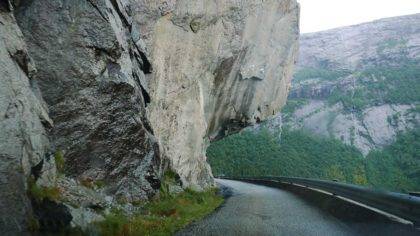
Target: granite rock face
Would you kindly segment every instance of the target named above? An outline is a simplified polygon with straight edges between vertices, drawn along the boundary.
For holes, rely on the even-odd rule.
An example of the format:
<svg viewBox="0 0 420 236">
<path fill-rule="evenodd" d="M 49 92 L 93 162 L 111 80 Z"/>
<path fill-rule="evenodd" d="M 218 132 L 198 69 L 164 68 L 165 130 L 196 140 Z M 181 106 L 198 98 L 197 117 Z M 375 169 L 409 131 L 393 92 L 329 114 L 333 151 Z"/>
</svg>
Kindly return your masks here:
<svg viewBox="0 0 420 236">
<path fill-rule="evenodd" d="M 63 152 L 66 160 L 66 173 L 79 179 L 105 182 L 109 193 L 130 201 L 137 201 L 153 196 L 158 186 L 161 163 L 158 145 L 145 115 L 145 105 L 147 101 L 147 92 L 143 90 L 140 78 L 144 77 L 144 62 L 131 37 L 130 27 L 120 15 L 119 5 L 110 1 L 80 1 L 49 0 L 45 1 L 29 1 L 21 4 L 16 15 L 27 42 L 30 53 L 38 69 L 37 77 L 43 96 L 49 107 L 51 117 L 55 124 L 50 134 L 55 147 Z"/>
<path fill-rule="evenodd" d="M 169 168 L 179 175 L 183 187 L 205 188 L 214 185 L 210 168 L 206 162 L 205 150 L 209 142 L 275 115 L 285 103 L 297 54 L 299 29 L 299 6 L 295 0 L 252 0 L 204 1 L 170 0 L 164 1 L 126 0 L 29 0 L 25 1 L 0 1 L 0 153 L 1 161 L 0 170 L 2 215 L 9 215 L 13 222 L 2 221 L 1 232 L 24 232 L 32 219 L 27 217 L 33 215 L 38 220 L 54 220 L 54 215 L 62 217 L 66 225 L 86 227 L 89 222 L 102 219 L 102 215 L 95 210 L 114 208 L 132 209 L 131 203 L 150 199 L 159 192 L 161 175 Z M 28 183 L 59 189 L 60 201 L 47 199 L 39 203 L 31 201 Z M 64 170 L 58 171 L 60 163 L 54 161 L 62 155 L 65 161 Z"/>
<path fill-rule="evenodd" d="M 49 156 L 49 141 L 47 135 L 46 128 L 51 127 L 52 123 L 48 115 L 48 111 L 39 95 L 35 77 L 36 71 L 32 60 L 28 53 L 24 38 L 17 24 L 12 12 L 12 5 L 5 1 L 1 1 L 0 6 L 0 228 L 0 232 L 11 232 L 24 230 L 32 214 L 31 205 L 26 193 L 27 181 L 32 174 L 36 174 L 38 179 L 42 178 L 44 183 L 53 182 L 55 175 L 55 168 L 46 168 L 50 163 L 54 164 L 54 159 Z"/>
<path fill-rule="evenodd" d="M 311 33 L 302 35 L 301 40 L 301 49 L 299 55 L 298 67 L 304 67 L 336 69 L 338 68 L 343 69 L 356 70 L 374 66 L 398 66 L 401 59 L 416 59 L 420 57 L 420 14 L 382 19 L 372 22 L 329 30 L 321 32 Z"/>
<path fill-rule="evenodd" d="M 256 123 L 276 114 L 286 101 L 293 67 L 298 47 L 298 30 L 299 8 L 297 2 L 288 0 L 280 1 L 193 1 L 179 0 L 158 4 L 139 1 L 137 14 L 133 18 L 138 25 L 144 26 L 145 32 L 141 32 L 153 69 L 149 86 L 151 99 L 148 109 L 150 121 L 160 144 L 162 152 L 187 186 L 202 188 L 212 184 L 211 172 L 206 162 L 205 150 L 210 141 L 236 131 L 250 124 Z M 162 16 L 151 22 L 145 19 L 143 15 L 149 15 L 156 11 Z"/>
</svg>

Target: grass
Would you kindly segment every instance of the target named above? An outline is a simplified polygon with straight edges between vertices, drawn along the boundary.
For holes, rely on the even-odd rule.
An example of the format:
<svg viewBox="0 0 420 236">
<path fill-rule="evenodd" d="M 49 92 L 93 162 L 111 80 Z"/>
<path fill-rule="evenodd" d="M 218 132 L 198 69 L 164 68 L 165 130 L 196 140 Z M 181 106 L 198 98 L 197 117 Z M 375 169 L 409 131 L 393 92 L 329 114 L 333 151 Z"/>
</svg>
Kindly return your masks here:
<svg viewBox="0 0 420 236">
<path fill-rule="evenodd" d="M 216 193 L 216 189 L 212 189 L 202 192 L 197 192 L 187 188 L 185 191 L 176 196 L 166 195 L 160 199 L 150 202 L 145 205 L 145 209 L 143 213 L 128 217 L 121 212 L 116 211 L 106 216 L 104 221 L 97 223 L 102 235 L 134 236 L 135 235 L 172 235 L 178 230 L 184 227 L 194 221 L 202 218 L 213 211 L 223 202 L 223 198 Z"/>
<path fill-rule="evenodd" d="M 60 199 L 61 194 L 59 188 L 54 186 L 52 187 L 38 186 L 33 178 L 29 178 L 28 181 L 28 195 L 37 201 L 42 201 L 43 199 L 47 199 L 58 202 Z"/>
<path fill-rule="evenodd" d="M 64 171 L 65 165 L 65 161 L 63 153 L 61 150 L 57 150 L 54 155 L 55 163 L 56 163 L 56 167 L 58 172 L 61 173 Z"/>
</svg>

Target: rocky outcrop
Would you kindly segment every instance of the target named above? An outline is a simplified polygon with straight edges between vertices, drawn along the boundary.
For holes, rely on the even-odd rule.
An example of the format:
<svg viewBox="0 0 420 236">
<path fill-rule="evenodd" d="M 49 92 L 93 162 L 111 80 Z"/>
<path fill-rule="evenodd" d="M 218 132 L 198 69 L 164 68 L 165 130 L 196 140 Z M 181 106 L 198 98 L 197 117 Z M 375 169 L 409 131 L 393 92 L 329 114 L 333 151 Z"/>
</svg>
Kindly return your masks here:
<svg viewBox="0 0 420 236">
<path fill-rule="evenodd" d="M 157 194 L 163 172 L 169 167 L 178 174 L 183 186 L 201 189 L 214 185 L 211 171 L 206 161 L 205 150 L 209 142 L 274 115 L 285 104 L 298 46 L 299 5 L 293 0 L 246 1 L 188 0 L 153 1 L 135 0 L 31 0 L 27 1 L 1 1 L 0 76 L 1 82 L 0 113 L 1 197 L 2 204 L 15 207 L 2 208 L 4 215 L 12 215 L 13 223 L 5 222 L 12 231 L 24 231 L 28 220 L 26 214 L 34 211 L 38 221 L 85 227 L 89 222 L 101 219 L 100 212 L 111 207 L 131 208 L 124 205 L 149 199 Z M 29 202 L 27 181 L 32 186 L 52 186 L 60 195 L 60 199 Z M 64 169 L 58 176 L 56 167 L 60 167 L 61 156 L 65 159 Z"/>
<path fill-rule="evenodd" d="M 415 111 L 415 106 L 411 105 L 391 105 L 389 104 L 377 106 L 373 106 L 365 109 L 359 114 L 354 114 L 346 112 L 342 106 L 338 105 L 331 106 L 327 102 L 320 100 L 308 100 L 307 103 L 292 113 L 293 114 L 283 115 L 283 122 L 279 124 L 274 121 L 270 121 L 271 130 L 278 130 L 280 126 L 287 125 L 294 129 L 305 129 L 316 135 L 334 138 L 342 141 L 347 144 L 352 145 L 359 149 L 366 156 L 372 149 L 379 149 L 393 143 L 398 133 L 413 129 L 420 121 L 420 114 Z"/>
<path fill-rule="evenodd" d="M 178 173 L 185 184 L 197 187 L 205 187 L 212 183 L 211 172 L 206 162 L 205 151 L 209 141 L 240 129 L 248 125 L 265 119 L 276 114 L 285 102 L 297 49 L 298 28 L 297 27 L 299 8 L 295 1 L 280 1 L 178 1 L 174 4 L 168 4 L 166 10 L 160 13 L 165 16 L 160 18 L 154 24 L 154 34 L 144 40 L 150 49 L 150 56 L 153 69 L 151 82 L 149 86 L 152 100 L 149 108 L 149 117 L 164 154 L 170 161 L 171 165 Z M 143 25 L 142 18 L 138 16 L 139 25 Z M 157 5 L 154 10 L 159 9 Z"/>
<path fill-rule="evenodd" d="M 38 68 L 37 76 L 43 96 L 49 107 L 54 126 L 50 134 L 55 147 L 63 153 L 66 161 L 66 174 L 82 180 L 105 182 L 109 193 L 128 201 L 137 201 L 153 196 L 159 187 L 159 179 L 161 164 L 158 145 L 146 117 L 145 106 L 149 98 L 140 78 L 144 78 L 145 62 L 131 37 L 130 26 L 120 14 L 120 6 L 112 1 L 80 1 L 76 4 L 72 1 L 52 1 L 29 1 L 21 4 L 16 15 L 27 42 L 30 53 Z"/>
</svg>

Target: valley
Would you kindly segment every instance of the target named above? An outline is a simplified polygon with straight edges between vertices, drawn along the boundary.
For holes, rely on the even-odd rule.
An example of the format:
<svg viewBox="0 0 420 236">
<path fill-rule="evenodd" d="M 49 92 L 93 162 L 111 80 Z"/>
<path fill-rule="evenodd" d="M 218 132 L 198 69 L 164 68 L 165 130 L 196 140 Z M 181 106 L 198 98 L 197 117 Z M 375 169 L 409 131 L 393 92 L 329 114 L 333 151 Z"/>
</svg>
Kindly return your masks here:
<svg viewBox="0 0 420 236">
<path fill-rule="evenodd" d="M 300 54 L 287 103 L 279 115 L 268 121 L 264 122 L 226 139 L 212 144 L 208 150 L 209 160 L 216 175 L 243 176 L 277 175 L 327 179 L 372 186 L 397 191 L 418 191 L 420 187 L 419 125 L 420 117 L 420 45 L 418 41 L 420 37 L 420 14 L 380 20 L 369 23 L 302 35 L 300 41 Z"/>
</svg>

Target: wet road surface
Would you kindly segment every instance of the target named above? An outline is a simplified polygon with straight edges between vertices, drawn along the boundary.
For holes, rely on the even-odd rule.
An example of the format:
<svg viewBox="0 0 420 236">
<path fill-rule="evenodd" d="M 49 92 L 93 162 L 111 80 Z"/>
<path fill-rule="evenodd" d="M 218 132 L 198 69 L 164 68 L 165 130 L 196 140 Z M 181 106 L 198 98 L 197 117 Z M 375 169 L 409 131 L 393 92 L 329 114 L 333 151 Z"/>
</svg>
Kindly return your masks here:
<svg viewBox="0 0 420 236">
<path fill-rule="evenodd" d="M 285 235 L 318 235 L 322 236 L 331 235 L 355 235 L 356 233 L 346 225 L 335 218 L 310 205 L 293 194 L 283 190 L 264 186 L 229 180 L 216 180 L 223 188 L 225 192 L 228 191 L 231 195 L 226 201 L 223 206 L 212 214 L 201 221 L 194 223 L 176 235 Z"/>
</svg>

